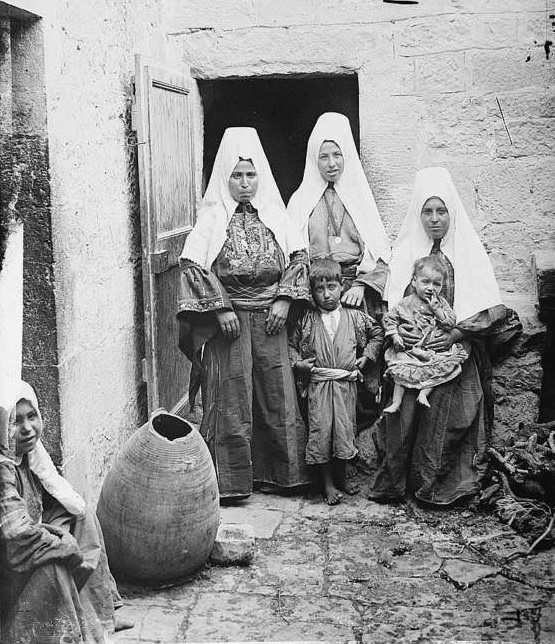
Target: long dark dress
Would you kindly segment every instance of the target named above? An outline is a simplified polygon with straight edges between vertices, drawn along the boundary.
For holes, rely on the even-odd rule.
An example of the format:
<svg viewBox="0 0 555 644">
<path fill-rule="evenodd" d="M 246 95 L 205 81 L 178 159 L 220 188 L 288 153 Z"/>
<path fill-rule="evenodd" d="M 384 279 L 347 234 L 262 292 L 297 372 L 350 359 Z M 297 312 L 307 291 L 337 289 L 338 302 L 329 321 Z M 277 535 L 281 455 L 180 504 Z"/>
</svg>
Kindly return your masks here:
<svg viewBox="0 0 555 644">
<path fill-rule="evenodd" d="M 491 367 L 485 344 L 485 338 L 510 339 L 521 327 L 513 311 L 511 316 L 503 305 L 499 305 L 458 323 L 457 327 L 465 334 L 461 343 L 469 355 L 458 377 L 433 389 L 429 397 L 430 409 L 416 403 L 417 390 L 406 390 L 399 413 L 387 414 L 380 424 L 377 434 L 378 464 L 372 487 L 371 498 L 389 500 L 402 498 L 411 489 L 419 500 L 438 505 L 448 505 L 463 497 L 477 492 L 487 468 L 487 450 L 493 416 L 493 400 L 491 392 Z M 452 307 L 454 296 L 454 271 L 446 257 L 441 254 L 448 270 L 442 295 Z"/>
<path fill-rule="evenodd" d="M 247 496 L 252 492 L 253 482 L 274 484 L 283 487 L 292 487 L 309 482 L 304 457 L 306 430 L 297 406 L 293 376 L 288 357 L 287 333 L 285 328 L 277 335 L 266 334 L 266 321 L 270 307 L 277 298 L 308 301 L 307 253 L 293 253 L 288 266 L 272 232 L 260 221 L 256 210 L 249 206 L 237 209 L 229 222 L 226 241 L 210 271 L 188 261 L 182 262 L 181 289 L 178 316 L 180 320 L 180 347 L 194 362 L 203 343 L 202 367 L 203 418 L 200 430 L 208 445 L 216 468 L 221 497 Z M 215 312 L 232 309 L 239 319 L 241 333 L 237 339 L 226 339 L 218 328 Z"/>
<path fill-rule="evenodd" d="M 50 498 L 50 507 L 43 508 L 43 489 L 29 468 L 26 455 L 19 466 L 9 459 L 0 455 L 0 547 L 2 556 L 0 570 L 0 619 L 2 642 L 13 644 L 106 643 L 106 633 L 114 631 L 114 601 L 112 583 L 104 550 L 101 546 L 101 532 L 97 531 L 95 517 L 91 515 L 76 521 L 56 502 Z M 60 530 L 66 535 L 62 538 L 51 532 L 45 524 L 53 531 Z"/>
</svg>

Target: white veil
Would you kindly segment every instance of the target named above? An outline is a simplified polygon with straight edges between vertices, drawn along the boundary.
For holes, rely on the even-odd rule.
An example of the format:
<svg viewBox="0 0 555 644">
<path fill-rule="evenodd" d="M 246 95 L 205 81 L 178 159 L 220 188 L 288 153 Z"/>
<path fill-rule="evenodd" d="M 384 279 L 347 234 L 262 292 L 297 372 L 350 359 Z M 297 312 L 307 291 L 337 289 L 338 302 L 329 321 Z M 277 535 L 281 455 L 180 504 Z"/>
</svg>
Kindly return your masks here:
<svg viewBox="0 0 555 644">
<path fill-rule="evenodd" d="M 210 180 L 197 215 L 197 222 L 186 240 L 181 256 L 209 269 L 225 242 L 227 226 L 238 204 L 231 195 L 228 186 L 229 176 L 241 158 L 251 160 L 258 174 L 258 189 L 251 203 L 257 209 L 260 220 L 272 231 L 278 244 L 284 253 L 287 261 L 291 252 L 304 248 L 301 237 L 288 220 L 283 202 L 256 130 L 249 127 L 234 127 L 225 129 L 215 160 Z"/>
<path fill-rule="evenodd" d="M 327 187 L 327 182 L 321 175 L 317 165 L 320 147 L 325 140 L 334 141 L 341 149 L 344 160 L 344 171 L 334 186 L 337 193 L 351 217 L 362 240 L 371 257 L 370 270 L 374 268 L 379 257 L 387 264 L 390 256 L 390 243 L 358 155 L 348 118 L 340 113 L 328 112 L 319 117 L 308 140 L 304 174 L 302 183 L 290 199 L 287 209 L 289 215 L 300 229 L 306 246 L 308 247 L 308 223 L 310 215 Z"/>
<path fill-rule="evenodd" d="M 433 243 L 422 226 L 420 215 L 424 204 L 430 197 L 439 197 L 445 204 L 450 214 L 450 225 L 447 233 L 441 242 L 441 250 L 450 261 L 454 269 L 455 292 L 453 309 L 458 322 L 464 320 L 479 312 L 502 303 L 500 293 L 491 262 L 468 216 L 447 169 L 442 167 L 431 167 L 420 170 L 416 175 L 414 187 L 408 210 L 393 248 L 388 283 L 385 297 L 390 308 L 398 303 L 411 279 L 414 261 L 430 253 Z"/>
</svg>

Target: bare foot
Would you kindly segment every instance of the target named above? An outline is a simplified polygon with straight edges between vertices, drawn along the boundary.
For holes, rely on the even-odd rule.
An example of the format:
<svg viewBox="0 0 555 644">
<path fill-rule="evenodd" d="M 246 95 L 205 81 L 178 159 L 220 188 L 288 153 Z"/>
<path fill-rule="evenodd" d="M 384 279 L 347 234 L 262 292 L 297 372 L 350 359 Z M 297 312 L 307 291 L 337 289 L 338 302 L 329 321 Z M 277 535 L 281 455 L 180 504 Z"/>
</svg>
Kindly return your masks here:
<svg viewBox="0 0 555 644">
<path fill-rule="evenodd" d="M 388 414 L 397 412 L 398 411 L 400 407 L 400 403 L 398 404 L 392 404 L 386 408 L 383 409 L 383 413 L 388 413 Z"/>
<path fill-rule="evenodd" d="M 430 408 L 430 405 L 426 396 L 426 395 L 421 392 L 420 393 L 417 398 L 417 402 L 422 405 L 426 407 Z"/>
<path fill-rule="evenodd" d="M 348 481 L 346 477 L 341 486 L 342 490 L 349 495 L 354 495 L 360 492 L 360 485 L 355 481 L 349 480 Z"/>
<path fill-rule="evenodd" d="M 328 505 L 336 505 L 342 502 L 343 497 L 339 489 L 338 489 L 333 485 L 326 485 L 324 494 L 326 501 Z"/>
</svg>

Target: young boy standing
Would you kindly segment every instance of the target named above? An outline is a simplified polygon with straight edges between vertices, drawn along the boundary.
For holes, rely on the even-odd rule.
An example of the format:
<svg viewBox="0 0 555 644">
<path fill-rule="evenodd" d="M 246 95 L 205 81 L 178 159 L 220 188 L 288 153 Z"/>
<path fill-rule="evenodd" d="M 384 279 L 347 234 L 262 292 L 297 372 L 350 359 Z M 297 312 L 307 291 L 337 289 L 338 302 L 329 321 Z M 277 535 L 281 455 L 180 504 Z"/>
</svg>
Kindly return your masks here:
<svg viewBox="0 0 555 644">
<path fill-rule="evenodd" d="M 339 504 L 343 498 L 340 489 L 350 494 L 356 493 L 359 487 L 345 479 L 345 464 L 358 453 L 355 445 L 357 380 L 368 361 L 376 362 L 383 342 L 383 330 L 377 322 L 361 310 L 342 307 L 340 301 L 342 290 L 341 266 L 335 261 L 330 259 L 319 259 L 312 263 L 309 274 L 310 285 L 316 308 L 308 311 L 298 323 L 290 336 L 290 358 L 297 377 L 307 384 L 309 436 L 306 451 L 306 461 L 308 465 L 317 465 L 321 469 L 325 497 L 329 505 Z M 338 463 L 340 472 L 337 482 L 333 478 L 332 464 L 335 459 Z"/>
</svg>

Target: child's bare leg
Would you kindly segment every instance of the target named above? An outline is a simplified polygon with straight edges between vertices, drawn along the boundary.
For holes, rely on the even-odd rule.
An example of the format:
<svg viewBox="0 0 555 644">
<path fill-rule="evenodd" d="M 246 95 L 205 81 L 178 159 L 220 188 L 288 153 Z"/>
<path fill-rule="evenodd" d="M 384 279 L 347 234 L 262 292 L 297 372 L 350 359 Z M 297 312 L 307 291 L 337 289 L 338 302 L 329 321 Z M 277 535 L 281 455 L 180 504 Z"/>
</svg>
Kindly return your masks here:
<svg viewBox="0 0 555 644">
<path fill-rule="evenodd" d="M 383 409 L 384 413 L 392 413 L 396 412 L 400 408 L 402 401 L 404 395 L 405 389 L 402 385 L 395 383 L 394 388 L 392 403 L 386 408 Z"/>
<path fill-rule="evenodd" d="M 338 460 L 339 482 L 339 487 L 345 492 L 350 495 L 355 495 L 360 491 L 360 487 L 358 483 L 351 477 L 347 474 L 348 468 L 353 459 L 348 460 Z M 355 468 L 355 475 L 356 473 L 356 466 Z"/>
<path fill-rule="evenodd" d="M 345 461 L 345 479 L 351 479 L 357 476 L 358 470 L 356 463 L 356 456 L 355 458 Z"/>
<path fill-rule="evenodd" d="M 421 389 L 417 397 L 417 402 L 424 406 L 428 407 L 429 409 L 430 405 L 427 396 L 431 393 L 433 389 L 432 387 L 428 387 L 428 388 Z"/>
<path fill-rule="evenodd" d="M 342 495 L 339 489 L 335 485 L 333 480 L 332 467 L 331 463 L 327 463 L 320 466 L 323 481 L 324 493 L 325 498 L 328 505 L 335 505 L 340 503 L 342 499 Z"/>
</svg>

